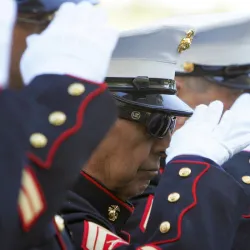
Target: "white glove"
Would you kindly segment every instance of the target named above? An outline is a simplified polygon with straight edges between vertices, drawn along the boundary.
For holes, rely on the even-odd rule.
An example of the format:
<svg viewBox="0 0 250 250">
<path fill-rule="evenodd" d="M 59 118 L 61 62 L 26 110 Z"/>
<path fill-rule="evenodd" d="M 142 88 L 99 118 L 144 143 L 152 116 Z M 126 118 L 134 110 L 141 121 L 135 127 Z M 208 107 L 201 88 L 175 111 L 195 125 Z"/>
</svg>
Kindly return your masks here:
<svg viewBox="0 0 250 250">
<path fill-rule="evenodd" d="M 166 151 L 167 155 L 166 163 L 175 157 L 181 155 L 196 155 L 208 158 L 221 165 L 234 155 L 242 150 L 247 146 L 250 145 L 250 112 L 248 112 L 248 107 L 250 107 L 250 94 L 242 94 L 236 101 L 230 110 L 226 111 L 222 117 L 223 109 L 223 104 L 219 101 L 212 102 L 209 106 L 203 105 L 199 105 L 195 110 L 193 115 L 184 125 L 184 126 L 174 133 L 169 147 Z"/>
<path fill-rule="evenodd" d="M 78 4 L 67 2 L 62 5 L 56 14 L 53 20 L 44 32 L 39 35 L 32 35 L 27 40 L 27 48 L 22 57 L 20 66 L 23 79 L 25 84 L 30 83 L 35 76 L 46 74 L 66 74 L 99 83 L 103 82 L 108 68 L 111 56 L 118 39 L 118 32 L 107 25 L 107 21 L 104 14 L 100 9 L 93 6 L 87 2 L 81 2 Z"/>
<path fill-rule="evenodd" d="M 15 22 L 17 13 L 17 9 L 16 2 L 15 0 L 1 0 L 0 15 L 0 32 L 1 36 L 0 41 L 0 87 L 3 88 L 5 87 L 8 81 L 8 77 L 10 62 L 10 57 L 12 41 L 12 35 Z"/>
</svg>

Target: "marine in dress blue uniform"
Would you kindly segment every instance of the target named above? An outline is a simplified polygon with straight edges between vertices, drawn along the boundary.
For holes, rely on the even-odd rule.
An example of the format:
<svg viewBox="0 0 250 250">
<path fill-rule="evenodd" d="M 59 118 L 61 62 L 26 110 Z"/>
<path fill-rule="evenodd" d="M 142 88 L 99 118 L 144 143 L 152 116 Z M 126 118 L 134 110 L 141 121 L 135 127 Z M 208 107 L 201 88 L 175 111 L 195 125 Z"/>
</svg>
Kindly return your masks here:
<svg viewBox="0 0 250 250">
<path fill-rule="evenodd" d="M 178 138 L 179 144 L 174 139 L 174 148 L 179 149 L 185 144 L 187 149 L 173 154 L 167 165 L 160 182 L 153 195 L 149 196 L 146 203 L 138 206 L 140 219 L 136 218 L 137 226 L 132 235 L 122 230 L 122 225 L 134 211 L 133 207 L 129 202 L 125 202 L 117 198 L 114 193 L 83 171 L 76 184 L 70 192 L 61 212 L 71 233 L 77 249 L 230 249 L 233 237 L 240 219 L 241 214 L 246 207 L 246 196 L 241 186 L 219 166 L 223 161 L 209 158 L 200 153 L 187 150 L 188 146 L 192 144 L 192 135 L 195 136 L 195 132 L 201 131 L 201 135 L 207 134 L 209 138 L 214 136 L 202 130 L 199 123 L 195 123 L 192 131 L 186 126 L 185 135 L 191 139 L 182 142 Z M 133 110 L 140 111 L 130 116 L 135 121 L 140 119 L 143 108 L 159 111 L 179 112 L 177 105 L 174 110 L 166 106 L 162 107 L 154 104 L 153 109 L 147 100 L 147 95 L 143 98 L 139 98 L 130 90 L 137 87 L 136 82 L 143 82 L 142 87 L 138 95 L 149 92 L 150 78 L 155 78 L 156 84 L 161 79 L 173 80 L 173 58 L 178 58 L 178 53 L 190 46 L 191 35 L 194 32 L 187 32 L 185 38 L 184 29 L 169 28 L 163 25 L 163 27 L 157 26 L 151 29 L 133 32 L 126 34 L 121 38 L 115 51 L 109 72 L 108 77 L 122 78 L 122 73 L 129 72 L 123 78 L 115 81 L 120 89 L 115 89 L 114 98 L 126 105 L 134 105 Z M 241 29 L 244 34 L 249 20 L 227 27 L 233 31 Z M 159 133 L 154 135 L 154 131 L 167 131 L 159 129 L 164 124 L 159 123 L 153 130 L 147 131 L 153 136 L 165 136 Z M 217 27 L 216 34 L 220 34 L 219 39 L 223 40 L 223 27 Z M 222 110 L 221 104 L 210 107 L 212 111 Z M 193 145 L 199 148 L 210 147 L 201 142 Z M 111 90 L 112 88 L 112 78 L 106 78 Z M 213 35 L 214 29 L 208 28 L 207 32 Z M 162 86 L 153 91 L 162 93 Z M 156 68 L 158 79 L 152 73 Z M 120 115 L 124 115 L 118 103 Z M 138 69 L 139 74 L 130 74 Z M 124 90 L 120 88 L 125 84 Z M 212 231 L 217 232 L 211 235 Z M 162 71 L 166 75 L 161 75 Z M 89 192 L 84 192 L 88 188 Z"/>
<path fill-rule="evenodd" d="M 78 51 L 78 61 L 83 67 L 84 73 L 78 74 L 69 69 L 63 69 L 59 66 L 68 61 L 62 50 L 56 55 L 60 57 L 60 63 L 58 67 L 58 58 L 50 57 L 49 49 L 59 52 L 53 46 L 53 35 L 51 39 L 46 30 L 34 40 L 30 41 L 21 61 L 21 71 L 26 87 L 18 92 L 5 90 L 0 93 L 1 108 L 0 112 L 2 117 L 0 137 L 1 141 L 1 159 L 2 164 L 1 185 L 1 198 L 3 202 L 1 209 L 1 249 L 73 249 L 64 229 L 64 224 L 61 218 L 55 215 L 65 197 L 66 190 L 72 186 L 80 170 L 108 131 L 116 119 L 117 111 L 114 101 L 103 81 L 111 54 L 116 42 L 117 36 L 116 32 L 95 22 L 95 26 L 100 34 L 109 30 L 109 39 L 104 50 L 106 54 L 98 58 L 99 71 L 97 68 L 90 74 L 85 66 L 92 58 L 83 50 Z M 98 18 L 98 14 L 90 4 L 67 4 L 57 11 L 59 16 L 50 23 L 49 28 L 58 31 L 62 24 L 62 18 L 67 18 L 65 11 L 69 14 L 88 15 Z M 18 8 L 28 10 L 30 1 L 18 1 Z M 70 40 L 76 41 L 77 37 L 68 37 L 67 29 L 63 28 L 58 33 Z M 39 11 L 47 11 L 43 2 L 37 1 Z M 52 3 L 55 9 L 55 1 L 47 1 L 47 8 Z M 51 65 L 44 69 L 44 60 Z M 84 24 L 76 23 L 76 25 L 81 25 L 84 37 Z M 38 42 L 47 43 L 44 49 Z M 100 49 L 96 44 L 92 49 Z M 99 64 L 102 59 L 104 64 Z M 74 58 L 73 52 L 70 58 Z M 33 4 L 32 10 L 36 9 Z M 56 64 L 57 70 L 53 68 Z M 61 45 L 60 40 L 57 45 Z M 56 6 L 59 7 L 59 1 Z"/>
<path fill-rule="evenodd" d="M 145 33 L 133 35 L 125 33 L 119 41 L 114 53 L 110 64 L 106 81 L 118 108 L 119 118 L 128 120 L 145 126 L 149 135 L 160 139 L 165 136 L 175 128 L 175 116 L 190 116 L 193 110 L 175 96 L 176 90 L 175 81 L 173 80 L 174 72 L 174 65 L 179 54 L 183 49 L 178 52 L 178 46 L 182 45 L 182 40 L 190 35 L 190 39 L 186 45 L 190 47 L 193 36 L 193 31 L 170 29 L 163 30 L 163 34 L 158 34 L 157 29 L 153 28 L 149 36 Z M 94 221 L 97 224 L 92 226 L 100 225 L 116 235 L 110 237 L 116 239 L 118 235 L 129 241 L 129 236 L 121 231 L 121 229 L 126 221 L 131 215 L 133 211 L 133 207 L 131 203 L 120 200 L 115 194 L 89 175 L 82 171 L 77 182 L 73 188 L 68 194 L 67 201 L 63 207 L 61 213 L 71 233 L 72 237 L 77 249 L 92 249 L 84 239 L 82 234 L 94 233 L 90 227 Z M 161 49 L 165 51 L 164 55 L 159 48 L 159 44 L 155 43 L 165 37 L 168 31 L 172 35 L 170 44 L 165 44 L 165 41 L 160 44 Z M 154 59 L 154 53 L 162 53 L 162 63 Z M 157 64 L 158 70 L 153 69 Z M 149 48 L 149 53 L 144 52 Z M 161 72 L 161 77 L 157 74 Z M 140 59 L 144 56 L 145 60 Z M 170 64 L 168 60 L 172 60 Z M 86 221 L 89 217 L 90 221 Z"/>
<path fill-rule="evenodd" d="M 238 41 L 232 41 L 232 43 L 220 43 L 215 37 L 205 33 L 194 39 L 191 49 L 181 55 L 181 59 L 175 76 L 186 77 L 204 77 L 207 81 L 241 92 L 249 92 L 250 88 L 249 81 L 249 63 L 248 50 L 249 44 L 246 39 L 247 34 Z M 223 168 L 244 188 L 246 193 L 248 193 L 249 179 L 249 161 L 250 157 L 248 147 L 245 150 L 237 154 L 223 165 Z M 174 25 L 187 22 L 196 23 L 197 31 L 204 25 L 208 25 L 212 23 L 216 26 L 220 22 L 238 22 L 245 14 L 236 12 L 235 14 L 230 13 L 187 16 L 169 19 L 168 23 Z M 246 249 L 249 244 L 248 236 L 249 228 L 249 209 L 242 216 L 240 224 L 233 243 L 231 249 Z M 153 195 L 160 180 L 160 173 L 159 176 L 152 181 L 147 189 L 143 194 L 133 198 L 131 202 L 136 206 L 143 204 L 147 205 L 148 198 Z M 124 229 L 133 235 L 140 218 L 140 209 L 135 209 L 135 216 L 128 220 Z M 204 35 L 206 39 L 202 40 Z M 228 32 L 226 29 L 224 32 Z"/>
</svg>

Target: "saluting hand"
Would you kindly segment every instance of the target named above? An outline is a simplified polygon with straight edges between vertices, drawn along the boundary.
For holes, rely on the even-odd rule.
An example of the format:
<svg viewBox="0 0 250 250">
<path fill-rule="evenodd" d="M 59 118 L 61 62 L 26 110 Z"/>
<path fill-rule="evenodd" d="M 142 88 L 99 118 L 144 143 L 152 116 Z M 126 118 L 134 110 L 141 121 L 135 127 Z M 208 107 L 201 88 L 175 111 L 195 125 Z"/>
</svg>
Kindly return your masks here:
<svg viewBox="0 0 250 250">
<path fill-rule="evenodd" d="M 250 145 L 250 112 L 245 111 L 247 107 L 250 107 L 250 94 L 244 94 L 239 97 L 231 108 L 223 114 L 223 103 L 219 101 L 212 102 L 209 106 L 205 105 L 199 105 L 195 110 L 193 115 L 184 125 L 184 126 L 174 133 L 169 147 L 166 152 L 168 156 L 165 162 L 168 162 L 175 157 L 181 155 L 196 155 L 208 158 L 220 165 L 227 161 L 231 157 L 235 154 L 243 150 L 246 146 Z"/>
<path fill-rule="evenodd" d="M 67 2 L 62 5 L 55 15 L 49 26 L 39 35 L 32 35 L 27 40 L 28 46 L 21 60 L 21 71 L 25 85 L 28 84 L 34 78 L 39 75 L 48 74 L 66 74 L 87 80 L 93 81 L 99 83 L 103 82 L 108 68 L 112 53 L 116 45 L 118 38 L 118 32 L 107 24 L 107 19 L 104 12 L 100 9 L 87 2 L 81 2 L 78 4 Z"/>
</svg>

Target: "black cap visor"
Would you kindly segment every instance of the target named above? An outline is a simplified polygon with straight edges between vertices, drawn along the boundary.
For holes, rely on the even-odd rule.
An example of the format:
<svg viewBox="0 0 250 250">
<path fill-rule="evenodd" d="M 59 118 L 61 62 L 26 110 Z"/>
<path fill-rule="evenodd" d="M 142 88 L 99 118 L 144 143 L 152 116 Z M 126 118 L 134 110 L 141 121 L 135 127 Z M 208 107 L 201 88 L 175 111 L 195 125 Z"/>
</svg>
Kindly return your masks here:
<svg viewBox="0 0 250 250">
<path fill-rule="evenodd" d="M 152 112 L 162 112 L 167 114 L 171 116 L 181 116 L 188 117 L 192 115 L 193 111 L 190 107 L 179 98 L 175 95 L 153 94 L 146 94 L 140 93 L 140 94 L 120 92 L 115 92 L 111 94 L 113 94 L 114 98 L 118 101 L 118 105 L 127 105 L 135 107 L 135 108 L 144 110 Z"/>
</svg>

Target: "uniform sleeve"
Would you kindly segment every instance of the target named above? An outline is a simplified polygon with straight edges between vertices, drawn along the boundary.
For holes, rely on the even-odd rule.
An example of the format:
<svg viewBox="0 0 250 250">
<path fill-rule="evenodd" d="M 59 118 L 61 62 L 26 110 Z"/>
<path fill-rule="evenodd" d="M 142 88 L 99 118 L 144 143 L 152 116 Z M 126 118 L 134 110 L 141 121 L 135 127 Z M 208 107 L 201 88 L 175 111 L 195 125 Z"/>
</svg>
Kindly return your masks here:
<svg viewBox="0 0 250 250">
<path fill-rule="evenodd" d="M 1 193 L 0 191 L 1 209 L 0 207 L 1 235 L 2 239 L 1 244 L 1 249 L 10 249 L 9 244 L 13 243 L 13 235 L 16 230 L 21 230 L 16 226 L 19 221 L 17 210 L 17 201 L 18 197 L 23 166 L 26 160 L 25 153 L 29 146 L 29 136 L 32 126 L 32 107 L 22 98 L 15 92 L 8 90 L 3 90 L 0 94 L 0 155 L 1 163 L 0 186 Z"/>
<path fill-rule="evenodd" d="M 248 199 L 248 207 L 247 209 L 241 217 L 239 226 L 238 226 L 236 234 L 234 240 L 232 250 L 244 250 L 250 243 L 249 233 L 248 233 L 250 229 L 250 197 L 250 169 L 249 165 L 250 153 L 249 151 L 243 151 L 237 154 L 223 165 L 223 168 L 240 184 L 247 194 L 248 196 L 247 201 Z"/>
<path fill-rule="evenodd" d="M 96 238 L 102 247 L 97 249 L 108 249 L 106 245 L 114 244 L 113 249 L 145 249 L 149 250 L 153 249 L 190 250 L 196 249 L 211 250 L 232 249 L 233 241 L 242 213 L 246 208 L 246 194 L 238 183 L 228 174 L 214 163 L 209 160 L 200 157 L 184 156 L 173 159 L 166 167 L 156 190 L 155 195 L 151 196 L 149 206 L 142 206 L 141 233 L 132 237 L 137 240 L 124 243 L 121 238 L 110 239 L 115 236 L 100 229 L 99 226 L 91 222 L 85 222 L 86 226 L 84 231 L 83 244 L 89 244 L 87 249 L 96 249 L 91 240 L 90 234 L 85 232 L 92 228 L 92 233 L 98 231 Z"/>
<path fill-rule="evenodd" d="M 27 242 L 32 245 L 36 244 L 36 240 L 52 219 L 54 214 L 58 211 L 65 197 L 66 190 L 70 188 L 78 175 L 80 170 L 88 160 L 90 156 L 109 130 L 116 119 L 116 107 L 110 94 L 105 84 L 96 84 L 69 76 L 49 75 L 44 75 L 34 79 L 30 86 L 26 87 L 20 95 L 24 99 L 31 105 L 37 106 L 33 110 L 31 119 L 26 121 L 26 123 L 32 122 L 32 126 L 29 130 L 28 141 L 29 145 L 25 153 L 26 157 L 21 170 L 21 182 L 19 181 L 17 209 L 20 220 L 19 228 L 16 238 L 22 238 L 22 244 L 26 247 Z"/>
</svg>

